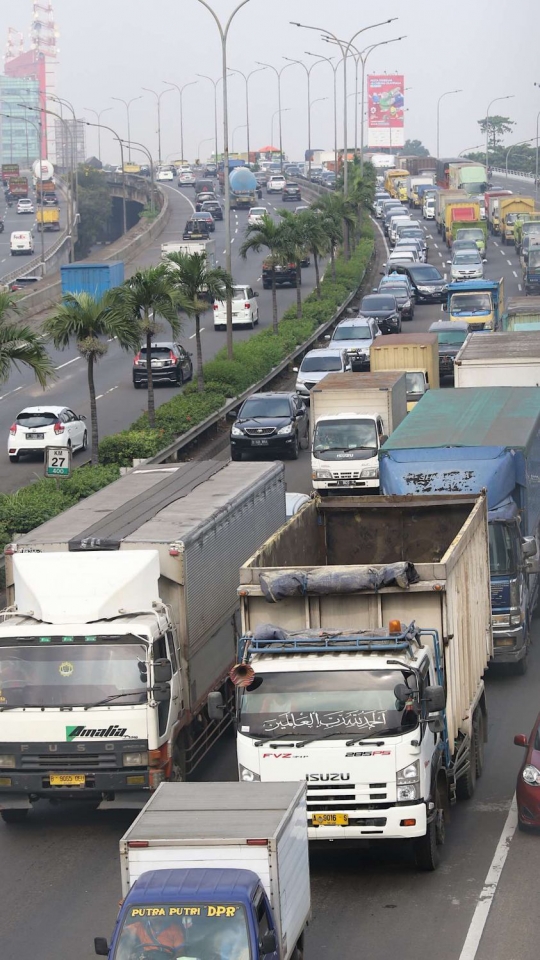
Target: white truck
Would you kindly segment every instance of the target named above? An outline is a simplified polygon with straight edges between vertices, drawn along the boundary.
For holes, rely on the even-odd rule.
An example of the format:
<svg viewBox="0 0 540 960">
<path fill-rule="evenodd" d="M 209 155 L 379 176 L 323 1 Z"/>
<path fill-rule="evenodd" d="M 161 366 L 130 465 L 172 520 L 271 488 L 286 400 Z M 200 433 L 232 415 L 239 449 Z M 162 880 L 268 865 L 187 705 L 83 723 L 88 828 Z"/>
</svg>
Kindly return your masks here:
<svg viewBox="0 0 540 960">
<path fill-rule="evenodd" d="M 186 254 L 196 254 L 206 253 L 207 265 L 209 269 L 214 269 L 217 265 L 215 240 L 210 239 L 206 240 L 197 240 L 169 241 L 161 244 L 161 259 L 164 260 L 169 254 L 179 252 Z"/>
<path fill-rule="evenodd" d="M 412 843 L 418 868 L 432 871 L 437 866 L 450 804 L 457 798 L 470 798 L 483 767 L 487 720 L 483 674 L 492 651 L 487 515 L 486 498 L 457 495 L 325 499 L 310 501 L 241 567 L 239 588 L 243 631 L 232 676 L 237 685 L 237 748 L 240 780 L 269 782 L 307 779 L 308 834 L 311 840 L 371 841 L 405 838 Z M 209 700 L 210 713 L 220 715 L 220 693 L 215 691 Z"/>
<path fill-rule="evenodd" d="M 540 386 L 540 330 L 525 332 L 495 332 L 486 337 L 484 333 L 470 333 L 454 360 L 455 387 L 480 387 L 505 386 L 536 387 Z"/>
<path fill-rule="evenodd" d="M 434 185 L 434 174 L 424 174 L 420 176 L 411 176 L 406 179 L 407 198 L 409 206 L 417 208 L 421 206 L 418 193 L 418 187 L 421 185 Z"/>
<path fill-rule="evenodd" d="M 95 940 L 96 953 L 120 960 L 137 955 L 134 947 L 155 940 L 180 948 L 168 951 L 167 956 L 188 956 L 192 958 L 225 957 L 256 960 L 271 956 L 277 960 L 302 960 L 304 931 L 310 917 L 310 888 L 306 810 L 306 782 L 275 784 L 218 783 L 162 784 L 121 839 L 120 848 L 123 899 L 110 947 L 102 937 Z"/>
<path fill-rule="evenodd" d="M 328 375 L 312 387 L 310 428 L 311 434 L 311 463 L 313 488 L 323 496 L 332 491 L 354 492 L 363 489 L 377 491 L 379 487 L 378 454 L 382 444 L 404 418 L 407 412 L 406 381 L 405 373 L 392 371 L 379 373 L 349 372 Z"/>
<path fill-rule="evenodd" d="M 226 699 L 233 694 L 228 674 L 234 659 L 238 627 L 237 570 L 253 551 L 286 520 L 283 464 L 203 461 L 178 465 L 142 466 L 15 541 L 6 550 L 7 607 L 0 624 L 0 813 L 6 822 L 22 820 L 35 800 L 93 800 L 103 808 L 140 808 L 162 780 L 185 779 L 228 725 L 210 722 L 205 708 L 209 691 L 219 690 Z"/>
</svg>

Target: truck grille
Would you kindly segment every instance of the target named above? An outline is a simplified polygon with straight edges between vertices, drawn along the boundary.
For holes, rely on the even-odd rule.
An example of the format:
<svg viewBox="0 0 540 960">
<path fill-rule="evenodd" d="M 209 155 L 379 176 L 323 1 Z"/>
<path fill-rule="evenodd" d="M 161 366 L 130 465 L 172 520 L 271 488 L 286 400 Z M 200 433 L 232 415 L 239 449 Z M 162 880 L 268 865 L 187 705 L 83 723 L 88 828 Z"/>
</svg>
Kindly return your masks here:
<svg viewBox="0 0 540 960">
<path fill-rule="evenodd" d="M 308 817 L 311 813 L 320 812 L 347 812 L 351 810 L 369 810 L 386 809 L 392 805 L 389 801 L 387 783 L 359 784 L 333 783 L 312 785 L 308 784 L 307 791 L 307 805 Z"/>
<path fill-rule="evenodd" d="M 267 427 L 265 428 L 246 428 L 245 432 L 247 436 L 252 437 L 267 437 L 273 435 L 276 431 L 274 427 Z"/>
<path fill-rule="evenodd" d="M 72 753 L 62 754 L 58 753 L 38 754 L 22 754 L 20 763 L 21 769 L 25 772 L 40 772 L 44 771 L 51 772 L 57 771 L 67 772 L 71 770 L 83 771 L 87 769 L 114 770 L 118 768 L 118 763 L 114 753 L 103 753 L 94 754 L 82 753 Z"/>
</svg>

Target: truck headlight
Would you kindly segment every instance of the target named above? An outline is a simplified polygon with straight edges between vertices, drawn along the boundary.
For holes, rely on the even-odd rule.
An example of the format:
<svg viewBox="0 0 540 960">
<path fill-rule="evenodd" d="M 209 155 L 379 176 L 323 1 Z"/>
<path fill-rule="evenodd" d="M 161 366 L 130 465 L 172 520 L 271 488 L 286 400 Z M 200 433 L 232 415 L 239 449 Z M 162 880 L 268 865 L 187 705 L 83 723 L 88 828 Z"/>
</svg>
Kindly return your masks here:
<svg viewBox="0 0 540 960">
<path fill-rule="evenodd" d="M 243 430 L 238 427 L 234 425 L 233 424 L 231 431 L 231 435 L 237 437 L 243 436 Z"/>
<path fill-rule="evenodd" d="M 379 472 L 377 467 L 372 468 L 366 468 L 361 471 L 361 478 L 365 479 L 372 478 L 378 478 Z"/>
<path fill-rule="evenodd" d="M 251 782 L 260 781 L 261 779 L 260 775 L 257 774 L 249 769 L 245 767 L 241 764 L 239 764 L 239 777 L 241 781 L 247 782 Z"/>
<path fill-rule="evenodd" d="M 332 480 L 332 473 L 328 470 L 322 469 L 318 470 L 312 472 L 312 479 L 317 480 Z"/>
<path fill-rule="evenodd" d="M 289 435 L 293 432 L 293 428 L 292 424 L 288 424 L 277 431 L 278 436 L 279 435 Z"/>
<path fill-rule="evenodd" d="M 417 784 L 406 784 L 408 785 L 397 786 L 397 802 L 406 802 L 415 801 L 417 798 Z"/>
<path fill-rule="evenodd" d="M 6 754 L 4 755 L 0 755 L 0 768 L 15 768 L 16 764 L 15 756 Z"/>
<path fill-rule="evenodd" d="M 127 752 L 123 754 L 123 767 L 147 767 L 149 760 L 147 751 L 141 751 L 139 752 Z"/>
<path fill-rule="evenodd" d="M 396 775 L 397 783 L 397 801 L 408 802 L 416 800 L 418 796 L 419 784 L 419 761 L 417 760 L 398 771 Z"/>
</svg>

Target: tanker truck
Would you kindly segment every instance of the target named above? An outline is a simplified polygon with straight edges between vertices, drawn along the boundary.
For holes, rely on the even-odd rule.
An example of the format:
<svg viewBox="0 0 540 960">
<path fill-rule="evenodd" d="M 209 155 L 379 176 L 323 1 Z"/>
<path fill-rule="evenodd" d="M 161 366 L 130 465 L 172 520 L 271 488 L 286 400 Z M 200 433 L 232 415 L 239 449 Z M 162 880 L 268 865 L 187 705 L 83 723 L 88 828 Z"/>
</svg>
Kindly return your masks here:
<svg viewBox="0 0 540 960">
<path fill-rule="evenodd" d="M 246 167 L 238 167 L 232 170 L 229 176 L 230 194 L 230 201 L 231 209 L 248 209 L 256 204 L 258 195 L 258 187 L 255 175 Z"/>
</svg>

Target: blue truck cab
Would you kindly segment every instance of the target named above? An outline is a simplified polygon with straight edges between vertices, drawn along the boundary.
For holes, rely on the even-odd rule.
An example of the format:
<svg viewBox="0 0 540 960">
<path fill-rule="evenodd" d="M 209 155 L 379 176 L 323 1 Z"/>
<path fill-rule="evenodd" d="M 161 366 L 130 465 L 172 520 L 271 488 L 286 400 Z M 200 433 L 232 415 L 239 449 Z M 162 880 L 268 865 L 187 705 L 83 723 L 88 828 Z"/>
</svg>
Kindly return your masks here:
<svg viewBox="0 0 540 960">
<path fill-rule="evenodd" d="M 458 320 L 467 322 L 471 330 L 478 331 L 493 331 L 499 329 L 501 322 L 504 306 L 504 283 L 502 278 L 498 280 L 475 280 L 455 281 L 448 284 L 447 289 L 447 302 L 442 307 L 448 314 L 449 320 Z"/>
<path fill-rule="evenodd" d="M 476 493 L 487 490 L 494 661 L 511 665 L 518 672 L 525 672 L 532 616 L 538 600 L 539 583 L 538 548 L 540 537 L 540 392 L 538 388 L 485 387 L 430 391 L 383 445 L 380 455 L 380 488 L 383 495 Z"/>
<path fill-rule="evenodd" d="M 155 960 L 185 958 L 207 960 L 279 960 L 278 939 L 274 916 L 259 876 L 252 871 L 244 869 L 216 869 L 173 869 L 155 870 L 144 873 L 136 880 L 120 908 L 110 947 L 104 938 L 95 938 L 95 952 L 112 960 L 141 960 L 150 956 Z"/>
</svg>

